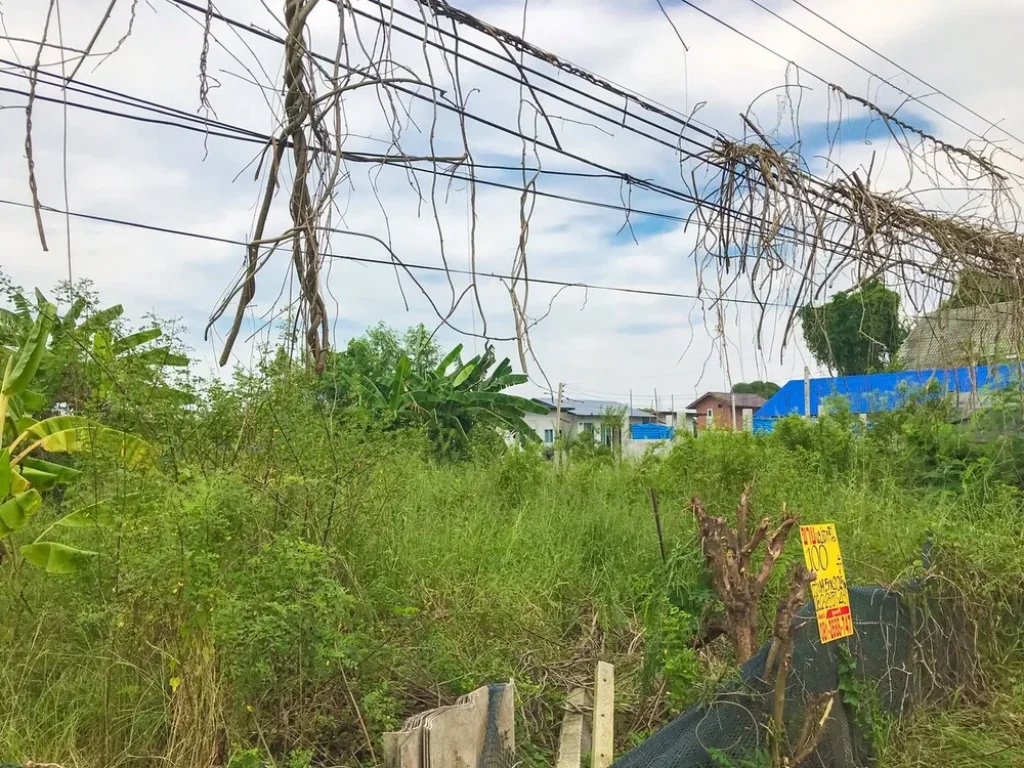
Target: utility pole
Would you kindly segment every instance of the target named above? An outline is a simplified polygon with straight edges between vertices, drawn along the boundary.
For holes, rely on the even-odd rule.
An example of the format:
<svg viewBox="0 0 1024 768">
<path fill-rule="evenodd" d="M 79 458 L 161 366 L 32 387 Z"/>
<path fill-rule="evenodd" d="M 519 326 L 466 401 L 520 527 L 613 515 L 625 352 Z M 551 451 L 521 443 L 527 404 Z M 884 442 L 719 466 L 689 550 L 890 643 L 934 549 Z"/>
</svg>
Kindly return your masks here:
<svg viewBox="0 0 1024 768">
<path fill-rule="evenodd" d="M 804 378 L 805 382 L 804 389 L 804 402 L 805 418 L 809 420 L 811 416 L 811 397 L 810 374 L 809 366 L 804 366 Z"/>
<path fill-rule="evenodd" d="M 731 427 L 733 430 L 737 430 L 736 423 L 736 399 L 735 392 L 731 392 Z"/>
<path fill-rule="evenodd" d="M 561 455 L 561 415 L 564 383 L 559 381 L 556 408 L 555 443 L 555 462 L 557 468 L 561 463 L 560 453 Z"/>
<path fill-rule="evenodd" d="M 656 387 L 654 390 L 654 409 L 657 415 L 660 411 L 657 392 Z"/>
</svg>

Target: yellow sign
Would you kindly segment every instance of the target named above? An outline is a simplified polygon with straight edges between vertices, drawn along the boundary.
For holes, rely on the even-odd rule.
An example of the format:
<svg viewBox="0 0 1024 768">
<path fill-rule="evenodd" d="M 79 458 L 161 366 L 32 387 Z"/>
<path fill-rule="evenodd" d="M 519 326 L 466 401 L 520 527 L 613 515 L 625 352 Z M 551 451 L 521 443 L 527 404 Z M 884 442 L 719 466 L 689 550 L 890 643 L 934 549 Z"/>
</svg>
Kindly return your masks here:
<svg viewBox="0 0 1024 768">
<path fill-rule="evenodd" d="M 805 563 L 808 570 L 817 575 L 810 585 L 822 644 L 853 635 L 853 623 L 844 567 L 834 524 L 800 526 L 800 531 Z"/>
</svg>

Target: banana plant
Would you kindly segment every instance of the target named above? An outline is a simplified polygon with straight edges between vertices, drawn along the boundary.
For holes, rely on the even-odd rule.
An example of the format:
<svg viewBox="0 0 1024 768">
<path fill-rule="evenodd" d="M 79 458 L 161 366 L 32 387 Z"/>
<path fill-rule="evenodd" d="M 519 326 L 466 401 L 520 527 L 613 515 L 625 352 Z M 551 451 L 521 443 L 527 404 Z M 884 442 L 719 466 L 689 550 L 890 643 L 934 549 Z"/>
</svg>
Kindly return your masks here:
<svg viewBox="0 0 1024 768">
<path fill-rule="evenodd" d="M 13 440 L 5 441 L 7 430 L 0 430 L 0 540 L 13 536 L 24 528 L 42 505 L 43 493 L 75 481 L 82 474 L 72 467 L 41 458 L 39 454 L 68 454 L 106 447 L 115 450 L 126 467 L 139 467 L 152 461 L 154 452 L 151 446 L 134 436 L 105 427 L 81 416 L 60 415 L 37 421 L 29 415 L 38 396 L 29 389 L 45 353 L 56 316 L 56 306 L 42 300 L 32 325 L 17 348 L 8 355 L 0 388 L 0 424 L 12 426 Z M 47 536 L 54 527 L 77 527 L 106 524 L 110 519 L 109 509 L 101 502 L 60 517 L 32 542 L 21 547 L 20 552 L 26 561 L 51 573 L 68 573 L 77 570 L 96 553 L 48 540 Z"/>
<path fill-rule="evenodd" d="M 464 441 L 475 423 L 485 423 L 504 428 L 513 433 L 522 441 L 537 439 L 536 433 L 522 420 L 525 413 L 547 414 L 547 409 L 529 399 L 508 394 L 502 390 L 527 381 L 526 375 L 514 373 L 508 357 L 488 374 L 495 361 L 494 349 L 489 346 L 483 355 L 477 355 L 467 362 L 460 361 L 463 347 L 460 343 L 435 368 L 418 372 L 407 354 L 400 357 L 390 381 L 374 381 L 364 374 L 354 384 L 363 395 L 362 402 L 373 412 L 391 422 L 424 421 L 442 435 L 451 435 L 457 441 Z"/>
<path fill-rule="evenodd" d="M 170 345 L 153 344 L 163 337 L 163 331 L 156 327 L 125 335 L 118 334 L 118 322 L 125 312 L 121 304 L 93 311 L 89 299 L 80 295 L 61 317 L 54 312 L 51 322 L 51 332 L 43 356 L 45 373 L 40 376 L 51 378 L 51 394 L 74 405 L 82 398 L 81 381 L 65 367 L 70 361 L 80 368 L 89 383 L 84 390 L 101 400 L 111 393 L 117 383 L 141 378 L 158 383 L 162 369 L 187 367 L 189 358 L 174 352 Z M 28 334 L 34 323 L 32 304 L 21 292 L 11 295 L 13 309 L 0 308 L 0 347 L 14 346 Z M 156 388 L 181 400 L 188 400 L 187 394 L 171 387 L 157 383 Z M 36 289 L 35 296 L 38 307 L 51 304 L 42 293 Z M 42 400 L 38 397 L 30 400 L 34 411 L 42 407 Z M 62 381 L 77 382 L 66 391 L 56 383 Z M 18 411 L 21 403 L 12 403 L 14 410 Z"/>
</svg>

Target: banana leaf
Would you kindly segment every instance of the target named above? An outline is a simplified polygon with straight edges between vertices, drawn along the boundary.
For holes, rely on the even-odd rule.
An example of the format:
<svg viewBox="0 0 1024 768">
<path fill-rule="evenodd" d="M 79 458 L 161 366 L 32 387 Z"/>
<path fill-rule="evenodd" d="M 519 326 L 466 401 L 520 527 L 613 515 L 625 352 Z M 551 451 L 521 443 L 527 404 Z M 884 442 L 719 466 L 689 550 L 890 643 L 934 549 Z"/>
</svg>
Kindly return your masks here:
<svg viewBox="0 0 1024 768">
<path fill-rule="evenodd" d="M 75 572 L 83 568 L 96 553 L 78 549 L 52 542 L 39 542 L 21 547 L 21 554 L 28 562 L 50 573 L 59 574 L 66 574 Z"/>
<path fill-rule="evenodd" d="M 17 495 L 0 505 L 0 536 L 5 536 L 20 530 L 35 512 L 41 503 L 41 496 L 36 490 L 32 489 Z"/>
<path fill-rule="evenodd" d="M 7 397 L 18 394 L 26 389 L 34 377 L 45 352 L 56 309 L 53 304 L 45 304 L 40 310 L 31 330 L 19 349 L 14 365 L 4 377 L 1 394 Z"/>
</svg>

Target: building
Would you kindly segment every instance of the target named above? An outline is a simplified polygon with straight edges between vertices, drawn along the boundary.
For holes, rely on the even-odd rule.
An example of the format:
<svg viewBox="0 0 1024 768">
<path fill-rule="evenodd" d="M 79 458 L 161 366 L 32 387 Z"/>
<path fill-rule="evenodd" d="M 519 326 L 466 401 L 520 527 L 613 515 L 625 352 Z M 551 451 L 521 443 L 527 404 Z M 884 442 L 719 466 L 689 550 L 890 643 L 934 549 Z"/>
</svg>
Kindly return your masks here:
<svg viewBox="0 0 1024 768">
<path fill-rule="evenodd" d="M 704 394 L 687 406 L 687 410 L 694 410 L 697 431 L 711 428 L 733 430 L 751 430 L 754 413 L 766 403 L 765 399 L 759 395 L 709 391 Z"/>
<path fill-rule="evenodd" d="M 1020 379 L 1020 367 L 1013 365 L 965 367 L 945 370 L 919 370 L 790 381 L 760 408 L 753 418 L 753 430 L 759 433 L 772 432 L 777 419 L 794 414 L 815 417 L 820 414 L 829 398 L 842 397 L 847 400 L 851 411 L 868 419 L 870 415 L 894 410 L 925 388 L 935 386 L 939 395 L 953 396 L 961 413 L 965 415 L 984 405 L 992 392 Z"/>
<path fill-rule="evenodd" d="M 1021 344 L 1024 339 L 1024 305 L 1020 302 L 1000 302 L 990 304 L 944 309 L 916 318 L 897 356 L 897 360 L 904 369 L 918 371 L 924 370 L 931 371 L 969 366 L 990 365 L 1020 359 Z"/>
<path fill-rule="evenodd" d="M 588 433 L 606 445 L 611 445 L 615 440 L 630 439 L 628 428 L 625 435 L 616 436 L 610 432 L 606 424 L 602 426 L 602 419 L 606 421 L 610 413 L 622 413 L 624 427 L 656 422 L 655 416 L 639 409 L 630 410 L 627 405 L 613 401 L 597 400 L 580 400 L 562 397 L 561 406 L 561 424 L 556 426 L 558 407 L 556 399 L 533 398 L 534 402 L 541 404 L 549 410 L 545 415 L 528 413 L 524 415 L 524 420 L 531 426 L 546 445 L 552 445 L 558 433 L 568 438 Z"/>
</svg>

